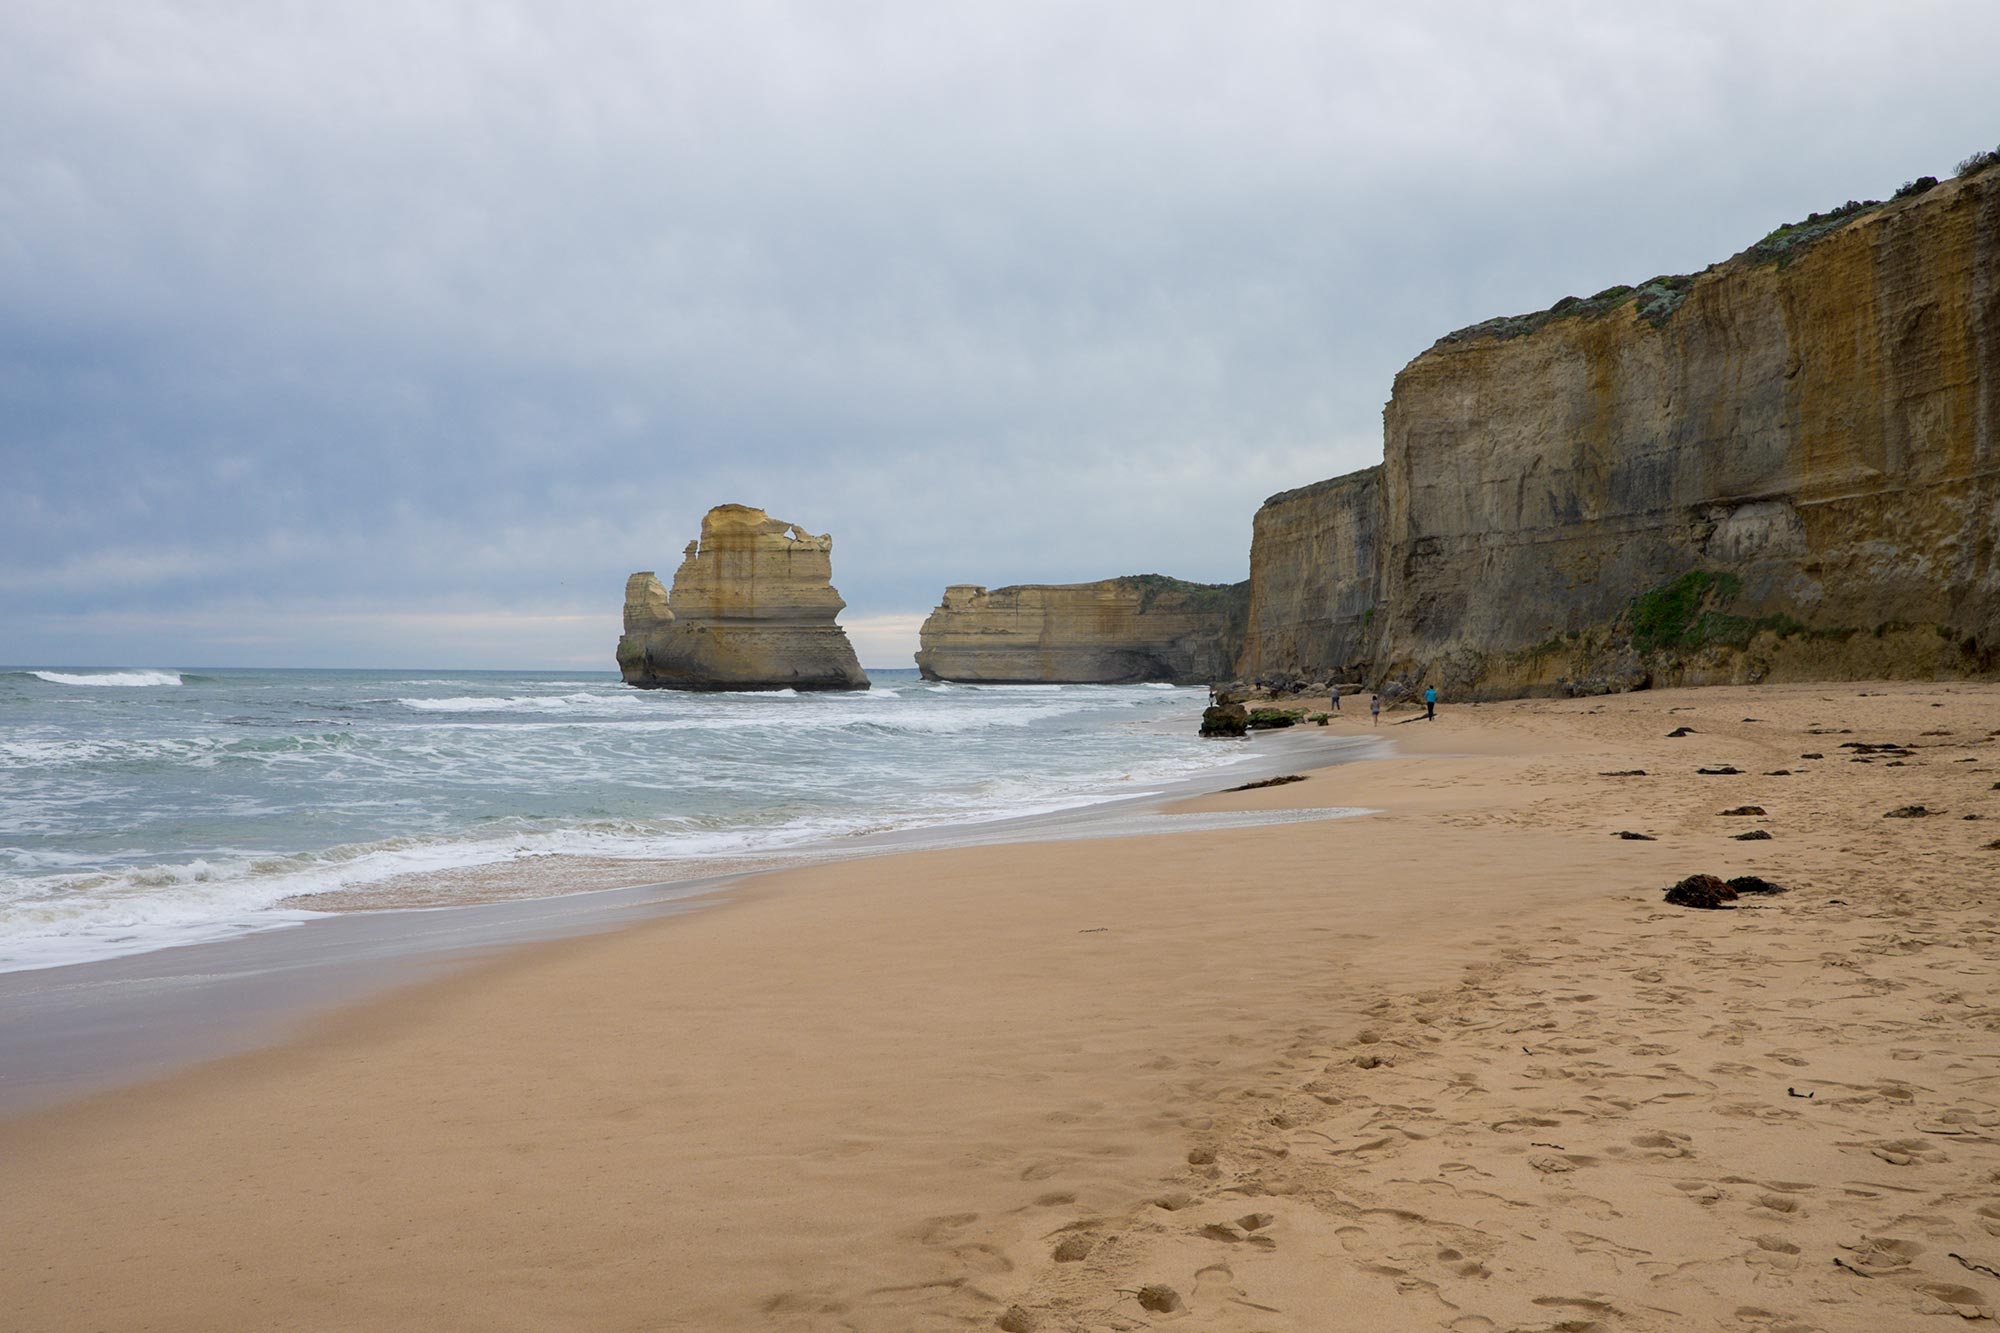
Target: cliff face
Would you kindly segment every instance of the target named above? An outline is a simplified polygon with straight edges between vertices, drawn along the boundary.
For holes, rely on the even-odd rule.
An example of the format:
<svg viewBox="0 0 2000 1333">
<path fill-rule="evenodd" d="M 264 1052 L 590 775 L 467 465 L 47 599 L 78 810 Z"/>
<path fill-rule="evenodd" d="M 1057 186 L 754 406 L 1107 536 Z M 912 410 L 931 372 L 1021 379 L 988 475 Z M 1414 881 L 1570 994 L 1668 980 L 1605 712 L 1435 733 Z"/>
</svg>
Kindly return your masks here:
<svg viewBox="0 0 2000 1333">
<path fill-rule="evenodd" d="M 1195 585 L 1153 574 L 1070 585 L 1018 585 L 991 590 L 973 585 L 952 585 L 921 628 L 917 663 L 925 678 L 978 683 L 1129 683 L 1147 681 L 1202 683 L 1228 676 L 1241 644 L 1246 585 Z"/>
<path fill-rule="evenodd" d="M 670 594 L 651 571 L 632 574 L 627 583 L 624 622 L 616 656 L 625 682 L 639 687 L 702 690 L 798 689 L 803 690 L 868 689 L 869 682 L 835 616 L 846 605 L 830 582 L 831 536 L 816 536 L 747 505 L 722 505 L 705 515 L 699 540 L 688 543 Z"/>
<path fill-rule="evenodd" d="M 1372 468 L 1270 497 L 1258 512 L 1253 523 L 1250 594 L 1244 647 L 1237 674 L 1252 680 L 1336 675 L 1364 659 L 1376 598 L 1380 468 Z"/>
<path fill-rule="evenodd" d="M 1992 673 L 2000 643 L 2000 458 L 2000 170 L 1988 170 L 1888 205 L 1860 207 L 1780 233 L 1701 275 L 1608 292 L 1539 316 L 1490 322 L 1442 340 L 1399 373 L 1385 416 L 1385 455 L 1376 487 L 1351 478 L 1272 498 L 1259 518 L 1252 560 L 1253 615 L 1242 664 L 1247 675 L 1277 664 L 1315 675 L 1358 662 L 1376 678 L 1426 679 L 1459 696 L 1785 678 Z M 1359 636 L 1337 631 L 1367 575 L 1312 549 L 1375 524 L 1374 617 Z M 1302 608 L 1332 608 L 1323 631 Z"/>
</svg>

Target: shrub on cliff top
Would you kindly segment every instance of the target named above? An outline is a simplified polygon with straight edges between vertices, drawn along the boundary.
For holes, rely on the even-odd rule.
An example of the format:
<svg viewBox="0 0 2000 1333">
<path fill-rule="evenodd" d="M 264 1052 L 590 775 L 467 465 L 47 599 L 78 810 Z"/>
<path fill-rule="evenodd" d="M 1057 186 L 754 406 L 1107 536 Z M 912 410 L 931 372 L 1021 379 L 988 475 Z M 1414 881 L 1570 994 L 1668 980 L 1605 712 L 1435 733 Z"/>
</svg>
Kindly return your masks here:
<svg viewBox="0 0 2000 1333">
<path fill-rule="evenodd" d="M 1955 172 L 1957 177 L 1966 177 L 1974 175 L 1996 165 L 2000 165 L 2000 149 L 1992 149 L 1974 153 L 1958 163 Z"/>
</svg>

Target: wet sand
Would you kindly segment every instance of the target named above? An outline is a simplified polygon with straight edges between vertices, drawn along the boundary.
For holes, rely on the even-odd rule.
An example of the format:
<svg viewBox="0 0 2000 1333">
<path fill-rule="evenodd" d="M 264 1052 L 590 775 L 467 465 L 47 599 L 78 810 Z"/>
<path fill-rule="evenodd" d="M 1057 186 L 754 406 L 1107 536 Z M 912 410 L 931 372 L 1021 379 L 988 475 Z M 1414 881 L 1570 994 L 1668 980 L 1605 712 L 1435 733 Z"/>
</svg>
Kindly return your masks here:
<svg viewBox="0 0 2000 1333">
<path fill-rule="evenodd" d="M 12 1319 L 22 1327 L 1034 1329 L 1627 1329 L 1882 1330 L 1993 1311 L 2000 1267 L 2000 856 L 2000 688 L 1845 684 L 1672 692 L 1444 709 L 1435 723 L 1383 721 L 1404 757 L 1345 765 L 1299 783 L 1184 802 L 1182 813 L 1369 806 L 1371 816 L 1102 839 L 927 851 L 767 875 L 701 913 L 527 950 L 320 1020 L 294 1042 L 0 1125 L 0 1232 Z M 1694 871 L 1766 875 L 1792 891 L 1712 913 L 1663 906 L 1661 887 Z M 1894 742 L 1910 752 L 1858 755 L 1843 745 Z"/>
</svg>

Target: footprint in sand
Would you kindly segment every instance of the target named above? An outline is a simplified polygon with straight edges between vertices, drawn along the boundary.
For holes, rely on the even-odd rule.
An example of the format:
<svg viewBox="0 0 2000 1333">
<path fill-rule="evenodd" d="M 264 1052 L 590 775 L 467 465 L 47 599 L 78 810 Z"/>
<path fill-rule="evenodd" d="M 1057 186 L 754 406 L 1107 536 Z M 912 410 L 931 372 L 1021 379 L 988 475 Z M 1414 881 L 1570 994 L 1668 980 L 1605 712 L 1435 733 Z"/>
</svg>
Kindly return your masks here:
<svg viewBox="0 0 2000 1333">
<path fill-rule="evenodd" d="M 912 1234 L 918 1242 L 928 1245 L 941 1245 L 950 1243 L 953 1234 L 978 1220 L 979 1214 L 968 1212 L 935 1216 L 921 1220 L 913 1229 Z"/>
<path fill-rule="evenodd" d="M 1745 1256 L 1746 1261 L 1776 1271 L 1787 1272 L 1797 1269 L 1801 1262 L 1801 1247 L 1775 1235 L 1761 1235 L 1753 1238 L 1756 1248 Z"/>
<path fill-rule="evenodd" d="M 1914 1289 L 1922 1295 L 1915 1309 L 1924 1314 L 1955 1314 L 1965 1319 L 1991 1319 L 1994 1312 L 1994 1306 L 1988 1295 L 1982 1290 L 1953 1283 L 1937 1282 L 1914 1283 Z"/>
<path fill-rule="evenodd" d="M 1634 1136 L 1630 1141 L 1634 1146 L 1647 1150 L 1650 1156 L 1667 1159 L 1693 1156 L 1690 1136 L 1672 1131 L 1655 1131 Z"/>
<path fill-rule="evenodd" d="M 1051 1253 L 1053 1261 L 1059 1263 L 1067 1263 L 1076 1262 L 1088 1257 L 1095 1247 L 1095 1239 L 1081 1234 L 1066 1236 L 1056 1244 Z"/>
<path fill-rule="evenodd" d="M 1490 1270 L 1482 1263 L 1476 1259 L 1467 1257 L 1462 1251 L 1448 1247 L 1441 1247 L 1436 1252 L 1437 1261 L 1458 1277 L 1472 1279 L 1485 1279 L 1491 1276 Z"/>
</svg>

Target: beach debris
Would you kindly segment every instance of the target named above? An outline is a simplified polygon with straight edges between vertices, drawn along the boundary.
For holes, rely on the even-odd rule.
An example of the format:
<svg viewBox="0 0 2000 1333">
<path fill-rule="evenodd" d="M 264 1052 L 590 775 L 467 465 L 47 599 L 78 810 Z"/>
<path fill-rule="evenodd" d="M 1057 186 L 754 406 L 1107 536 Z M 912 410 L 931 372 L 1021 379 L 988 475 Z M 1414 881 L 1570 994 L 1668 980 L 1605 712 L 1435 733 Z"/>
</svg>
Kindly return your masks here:
<svg viewBox="0 0 2000 1333">
<path fill-rule="evenodd" d="M 1621 770 L 1600 772 L 1597 776 L 1610 777 L 1646 776 L 1648 771 L 1641 769 L 1633 769 L 1629 770 Z M 1995 783 L 1996 787 L 2000 787 L 2000 783 Z"/>
<path fill-rule="evenodd" d="M 1954 1252 L 1948 1252 L 1947 1257 L 1951 1258 L 1969 1270 L 1979 1272 L 2000 1279 L 2000 1271 L 1992 1267 L 1971 1261 Z"/>
<path fill-rule="evenodd" d="M 1764 776 L 1792 776 L 1792 771 L 1788 769 L 1780 769 L 1767 772 Z"/>
<path fill-rule="evenodd" d="M 1666 734 L 1668 738 L 1677 738 L 1695 734 L 1695 729 L 1687 726 L 1683 725 Z"/>
<path fill-rule="evenodd" d="M 1093 1238 L 1082 1235 L 1070 1235 L 1059 1241 L 1052 1251 L 1052 1260 L 1059 1263 L 1077 1262 L 1087 1257 L 1094 1248 Z"/>
<path fill-rule="evenodd" d="M 1816 760 L 1824 758 L 1824 754 L 1820 752 L 1807 752 L 1800 755 L 1801 760 Z"/>
<path fill-rule="evenodd" d="M 2000 839 L 1997 839 L 1985 845 L 1985 850 L 1993 850 L 2000 851 Z"/>
<path fill-rule="evenodd" d="M 1757 829 L 1735 835 L 1731 835 L 1733 840 L 1751 841 L 1772 840 L 1773 835 L 1766 830 Z"/>
<path fill-rule="evenodd" d="M 1144 1286 L 1135 1294 L 1140 1306 L 1147 1311 L 1159 1313 L 1170 1313 L 1182 1308 L 1182 1299 L 1175 1289 L 1164 1284 L 1155 1283 Z"/>
<path fill-rule="evenodd" d="M 1251 782 L 1225 789 L 1226 792 L 1239 792 L 1279 786 L 1306 781 L 1305 775 L 1297 774 L 1289 774 Z"/>
<path fill-rule="evenodd" d="M 1034 1333 L 1039 1326 L 1039 1320 L 1034 1313 L 1019 1305 L 1011 1305 L 997 1319 L 996 1326 L 1005 1333 Z"/>
<path fill-rule="evenodd" d="M 1729 878 L 1726 882 L 1727 886 L 1738 894 L 1781 894 L 1787 892 L 1786 888 L 1754 874 Z"/>
<path fill-rule="evenodd" d="M 1627 830 L 1616 831 L 1612 836 L 1625 840 L 1640 841 L 1652 841 L 1657 840 L 1653 835 Z"/>
<path fill-rule="evenodd" d="M 1788 1087 L 1787 1092 L 1789 1097 L 1804 1099 L 1813 1099 L 1817 1094 L 1811 1091 L 1803 1093 L 1798 1092 L 1795 1088 Z"/>
<path fill-rule="evenodd" d="M 1897 743 L 1872 743 L 1844 742 L 1838 747 L 1852 750 L 1859 754 L 1898 754 L 1907 755 L 1912 753 L 1912 747 Z"/>
<path fill-rule="evenodd" d="M 1739 894 L 1716 875 L 1694 874 L 1685 878 L 1666 890 L 1664 900 L 1669 904 L 1704 910 L 1724 910 L 1724 904 L 1735 901 Z"/>
<path fill-rule="evenodd" d="M 1712 767 L 1697 768 L 1696 772 L 1700 775 L 1738 775 L 1743 771 L 1731 765 L 1724 764 Z"/>
<path fill-rule="evenodd" d="M 1926 817 L 1939 812 L 1934 812 L 1921 804 L 1913 804 L 1896 807 L 1884 813 L 1883 818 L 1913 818 Z"/>
<path fill-rule="evenodd" d="M 1763 807 L 1755 805 L 1745 805 L 1718 812 L 1723 816 L 1762 816 L 1767 813 Z"/>
<path fill-rule="evenodd" d="M 1246 735 L 1249 721 L 1249 712 L 1241 703 L 1231 702 L 1208 707 L 1204 712 L 1199 733 L 1202 737 L 1240 737 Z"/>
</svg>

